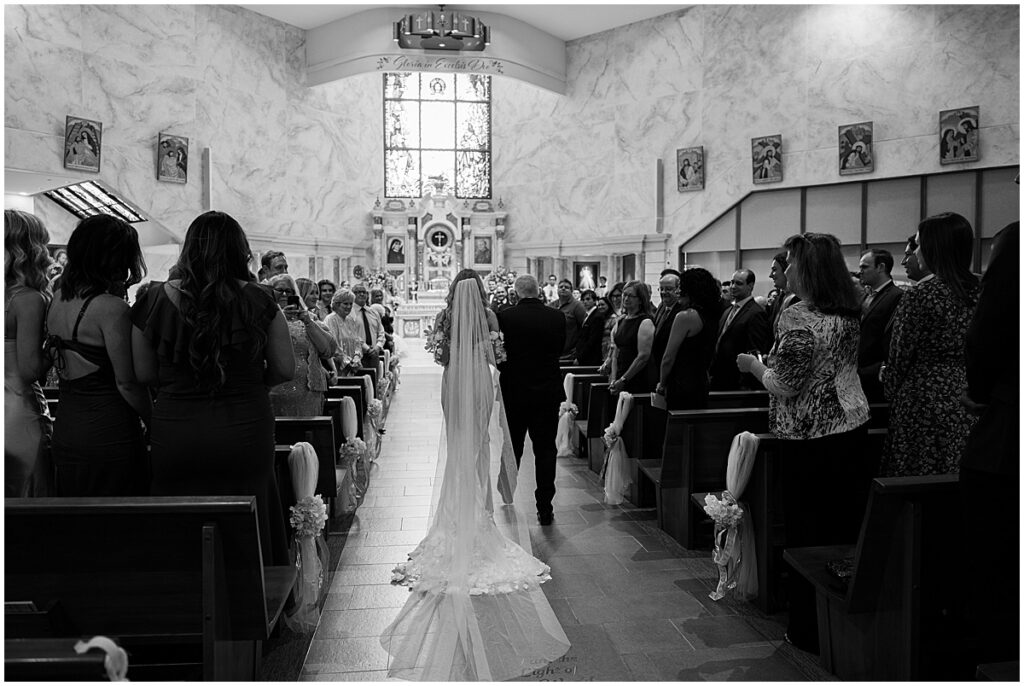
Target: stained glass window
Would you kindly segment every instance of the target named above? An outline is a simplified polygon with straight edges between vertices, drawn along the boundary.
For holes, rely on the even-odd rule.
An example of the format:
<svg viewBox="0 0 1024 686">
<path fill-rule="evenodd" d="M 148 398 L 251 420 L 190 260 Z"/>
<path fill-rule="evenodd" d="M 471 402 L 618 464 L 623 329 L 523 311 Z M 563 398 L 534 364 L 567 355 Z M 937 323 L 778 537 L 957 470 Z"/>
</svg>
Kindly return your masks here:
<svg viewBox="0 0 1024 686">
<path fill-rule="evenodd" d="M 428 191 L 464 198 L 491 198 L 491 82 L 489 76 L 470 74 L 414 73 L 385 73 L 384 78 L 384 123 L 385 197 L 420 197 Z"/>
</svg>

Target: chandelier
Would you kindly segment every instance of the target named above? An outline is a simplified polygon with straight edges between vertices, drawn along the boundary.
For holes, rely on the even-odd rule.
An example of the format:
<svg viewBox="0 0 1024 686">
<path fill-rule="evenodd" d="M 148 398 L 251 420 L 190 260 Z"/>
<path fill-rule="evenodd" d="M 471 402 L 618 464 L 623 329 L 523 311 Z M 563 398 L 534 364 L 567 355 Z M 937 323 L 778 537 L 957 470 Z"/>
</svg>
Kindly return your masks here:
<svg viewBox="0 0 1024 686">
<path fill-rule="evenodd" d="M 407 15 L 394 24 L 393 40 L 402 48 L 413 49 L 463 51 L 483 51 L 490 42 L 490 32 L 488 27 L 480 20 L 463 12 L 446 12 L 442 3 L 439 12 L 431 11 Z"/>
</svg>

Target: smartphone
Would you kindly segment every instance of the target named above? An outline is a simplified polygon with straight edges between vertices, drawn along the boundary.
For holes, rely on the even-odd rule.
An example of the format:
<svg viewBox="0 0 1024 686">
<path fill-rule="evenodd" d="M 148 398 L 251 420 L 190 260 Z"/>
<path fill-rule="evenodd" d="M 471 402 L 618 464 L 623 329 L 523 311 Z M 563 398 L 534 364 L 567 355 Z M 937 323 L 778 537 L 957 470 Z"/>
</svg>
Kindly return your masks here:
<svg viewBox="0 0 1024 686">
<path fill-rule="evenodd" d="M 289 295 L 286 299 L 287 306 L 292 306 L 299 307 L 301 304 L 300 296 L 296 295 Z"/>
</svg>

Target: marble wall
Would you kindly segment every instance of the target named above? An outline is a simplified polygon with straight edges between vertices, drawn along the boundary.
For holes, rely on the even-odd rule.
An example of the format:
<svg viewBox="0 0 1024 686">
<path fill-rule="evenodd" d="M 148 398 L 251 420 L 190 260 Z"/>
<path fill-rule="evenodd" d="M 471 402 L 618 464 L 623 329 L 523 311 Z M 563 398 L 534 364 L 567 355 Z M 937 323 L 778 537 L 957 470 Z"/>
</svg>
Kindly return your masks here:
<svg viewBox="0 0 1024 686">
<path fill-rule="evenodd" d="M 509 243 L 550 241 L 555 235 L 569 241 L 656 231 L 654 164 L 659 157 L 665 161 L 664 196 L 665 232 L 672 235 L 668 253 L 754 189 L 751 179 L 751 137 L 783 134 L 784 182 L 760 188 L 838 183 L 837 126 L 862 121 L 874 121 L 876 171 L 853 179 L 892 177 L 954 170 L 938 163 L 938 111 L 957 107 L 980 105 L 981 161 L 968 166 L 999 166 L 1019 162 L 1019 8 L 1015 6 L 858 6 L 702 5 L 571 42 L 568 46 L 568 93 L 564 98 L 519 82 L 497 78 L 494 87 L 494 187 L 510 209 Z M 679 193 L 674 179 L 676 148 L 704 145 L 707 174 L 704 191 Z"/>
<path fill-rule="evenodd" d="M 276 245 L 297 257 L 304 251 L 327 255 L 362 253 L 372 238 L 367 210 L 382 184 L 380 76 L 369 75 L 315 88 L 304 87 L 304 31 L 237 7 L 209 5 L 5 5 L 5 166 L 41 172 L 61 172 L 65 116 L 71 114 L 104 122 L 101 178 L 181 238 L 194 217 L 206 209 L 201 162 L 203 149 L 211 149 L 210 207 L 233 214 L 249 233 L 256 250 Z M 190 142 L 189 182 L 185 185 L 157 182 L 155 144 L 160 131 L 186 136 Z"/>
<path fill-rule="evenodd" d="M 509 248 L 519 244 L 584 241 L 656 232 L 656 160 L 664 160 L 664 231 L 672 236 L 667 253 L 751 191 L 750 138 L 782 133 L 786 186 L 838 182 L 836 129 L 841 124 L 874 120 L 876 172 L 855 179 L 939 172 L 937 125 L 938 110 L 971 105 L 981 106 L 981 161 L 974 166 L 1017 164 L 1019 143 L 1019 8 L 1015 6 L 701 5 L 568 43 L 568 93 L 563 96 L 503 77 L 494 77 L 493 189 L 508 207 Z M 290 253 L 353 256 L 357 264 L 372 241 L 369 209 L 383 186 L 381 79 L 375 72 L 316 87 L 304 86 L 304 32 L 238 7 L 219 5 L 5 5 L 5 166 L 60 173 L 64 115 L 73 114 L 104 122 L 103 170 L 98 175 L 179 236 L 205 207 L 200 172 L 201 150 L 211 148 L 212 206 L 235 215 L 254 237 L 255 248 L 276 245 Z M 160 130 L 190 137 L 190 181 L 185 186 L 155 181 L 155 141 Z M 703 144 L 707 171 L 705 191 L 679 194 L 675 182 L 675 149 Z"/>
</svg>

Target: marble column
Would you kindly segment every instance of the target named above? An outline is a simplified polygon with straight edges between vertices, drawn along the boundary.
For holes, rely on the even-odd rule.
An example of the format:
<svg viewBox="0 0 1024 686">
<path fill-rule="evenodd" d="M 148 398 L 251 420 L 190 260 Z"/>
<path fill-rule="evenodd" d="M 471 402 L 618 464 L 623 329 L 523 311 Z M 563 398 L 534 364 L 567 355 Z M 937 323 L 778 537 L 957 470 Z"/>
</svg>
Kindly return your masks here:
<svg viewBox="0 0 1024 686">
<path fill-rule="evenodd" d="M 505 246 L 504 242 L 505 228 L 504 224 L 497 224 L 495 227 L 495 243 L 494 248 L 493 261 L 496 266 L 501 265 L 505 265 Z"/>
<path fill-rule="evenodd" d="M 382 271 L 385 267 L 386 245 L 384 245 L 383 230 L 383 225 L 380 217 L 375 216 L 373 227 L 373 241 L 375 256 L 376 268 Z"/>
</svg>

